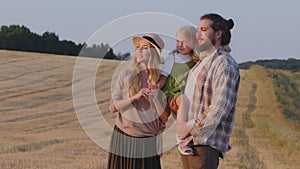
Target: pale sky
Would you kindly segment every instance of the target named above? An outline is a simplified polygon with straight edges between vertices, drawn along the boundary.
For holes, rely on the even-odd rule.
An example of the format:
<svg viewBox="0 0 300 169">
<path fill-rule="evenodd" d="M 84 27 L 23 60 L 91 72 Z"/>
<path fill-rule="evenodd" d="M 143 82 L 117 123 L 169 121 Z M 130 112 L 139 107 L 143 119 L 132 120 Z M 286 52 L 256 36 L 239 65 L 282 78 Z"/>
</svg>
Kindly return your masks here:
<svg viewBox="0 0 300 169">
<path fill-rule="evenodd" d="M 294 0 L 274 0 L 270 1 L 254 0 L 250 1 L 234 0 L 225 0 L 221 1 L 211 0 L 207 0 L 203 1 L 199 0 L 183 1 L 174 0 L 170 1 L 154 0 L 148 1 L 126 0 L 111 0 L 107 1 L 93 0 L 82 1 L 70 0 L 12 0 L 6 1 L 2 0 L 0 8 L 0 25 L 8 25 L 15 24 L 27 26 L 33 32 L 40 34 L 40 35 L 46 31 L 54 32 L 59 35 L 60 39 L 72 40 L 77 43 L 82 43 L 87 41 L 100 29 L 125 16 L 143 12 L 150 12 L 165 13 L 182 18 L 197 26 L 200 18 L 203 14 L 212 13 L 218 13 L 226 19 L 231 18 L 236 22 L 232 32 L 231 48 L 233 57 L 240 63 L 249 60 L 254 61 L 260 59 L 280 59 L 295 58 L 300 59 L 300 49 L 298 42 L 300 38 L 300 23 L 299 19 L 300 13 L 299 7 L 300 1 Z M 117 31 L 121 32 L 126 29 L 130 29 L 136 25 L 146 21 L 137 20 L 129 26 L 120 27 Z M 115 49 L 124 51 L 114 51 L 125 53 L 131 50 L 119 49 Z M 159 28 L 165 25 L 158 25 Z"/>
</svg>

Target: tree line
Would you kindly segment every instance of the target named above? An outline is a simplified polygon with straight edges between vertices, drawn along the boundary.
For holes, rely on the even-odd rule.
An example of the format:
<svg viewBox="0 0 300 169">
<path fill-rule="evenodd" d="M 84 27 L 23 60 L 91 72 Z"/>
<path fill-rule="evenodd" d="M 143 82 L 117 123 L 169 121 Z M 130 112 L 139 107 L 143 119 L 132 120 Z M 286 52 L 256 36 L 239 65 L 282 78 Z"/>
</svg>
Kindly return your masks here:
<svg viewBox="0 0 300 169">
<path fill-rule="evenodd" d="M 68 40 L 60 40 L 58 35 L 53 32 L 49 32 L 47 31 L 40 35 L 36 33 L 30 31 L 30 29 L 24 26 L 16 25 L 12 25 L 8 26 L 2 25 L 0 31 L 0 49 L 33 52 L 68 55 L 78 56 L 78 55 L 82 56 L 98 58 L 112 59 L 123 60 L 129 57 L 131 55 L 128 53 L 122 54 L 120 53 L 117 55 L 114 53 L 112 48 L 107 44 L 96 44 L 89 46 L 85 43 L 81 44 L 77 44 L 72 41 Z"/>
<path fill-rule="evenodd" d="M 131 57 L 129 53 L 122 54 L 120 53 L 116 55 L 111 47 L 107 44 L 94 44 L 91 46 L 89 46 L 85 43 L 81 44 L 77 44 L 72 41 L 66 40 L 60 40 L 58 35 L 53 32 L 46 31 L 41 35 L 30 31 L 30 29 L 24 26 L 16 25 L 12 25 L 8 26 L 2 25 L 0 31 L 0 49 L 11 50 L 46 53 L 78 56 L 78 55 L 88 57 L 110 59 L 121 60 L 125 60 Z M 286 60 L 273 59 L 271 60 L 258 60 L 254 62 L 250 61 L 238 64 L 241 69 L 248 69 L 255 64 L 260 65 L 267 68 L 276 69 L 290 70 L 295 71 L 300 71 L 300 60 L 290 58 Z"/>
<path fill-rule="evenodd" d="M 244 69 L 248 69 L 253 65 L 259 65 L 267 68 L 274 69 L 290 70 L 293 71 L 300 71 L 300 60 L 298 59 L 290 58 L 286 60 L 277 59 L 265 60 L 258 60 L 254 62 L 252 61 L 250 61 L 239 64 L 239 68 Z"/>
</svg>

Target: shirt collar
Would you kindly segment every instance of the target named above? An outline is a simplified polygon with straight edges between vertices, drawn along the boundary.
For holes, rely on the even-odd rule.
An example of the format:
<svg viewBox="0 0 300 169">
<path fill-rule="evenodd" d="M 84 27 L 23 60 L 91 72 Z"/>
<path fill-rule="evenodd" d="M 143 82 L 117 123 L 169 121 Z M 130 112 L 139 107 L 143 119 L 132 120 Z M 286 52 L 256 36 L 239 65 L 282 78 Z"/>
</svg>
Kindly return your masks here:
<svg viewBox="0 0 300 169">
<path fill-rule="evenodd" d="M 215 55 L 215 53 L 220 49 L 213 49 L 211 50 L 205 51 L 200 53 L 199 56 L 200 60 L 204 60 L 203 59 L 211 57 Z"/>
</svg>

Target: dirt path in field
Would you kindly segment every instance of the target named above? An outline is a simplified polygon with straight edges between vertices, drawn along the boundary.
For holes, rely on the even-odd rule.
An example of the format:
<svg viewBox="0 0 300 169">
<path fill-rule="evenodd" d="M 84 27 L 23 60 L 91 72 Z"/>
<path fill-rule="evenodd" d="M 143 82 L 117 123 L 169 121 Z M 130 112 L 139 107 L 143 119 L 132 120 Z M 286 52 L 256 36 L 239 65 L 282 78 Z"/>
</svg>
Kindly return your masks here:
<svg viewBox="0 0 300 169">
<path fill-rule="evenodd" d="M 231 139 L 231 143 L 232 149 L 226 155 L 225 159 L 220 160 L 220 168 L 224 169 L 239 168 L 264 168 L 264 164 L 258 157 L 256 152 L 256 148 L 250 145 L 249 140 L 251 139 L 247 133 L 248 130 L 255 127 L 251 118 L 251 114 L 256 108 L 256 104 L 257 100 L 255 95 L 257 88 L 257 84 L 256 84 L 245 79 L 245 75 L 249 72 L 241 69 L 241 82 L 239 92 L 236 115 L 235 124 Z"/>
<path fill-rule="evenodd" d="M 300 143 L 299 145 L 300 132 L 296 125 L 290 121 L 286 119 L 280 109 L 280 105 L 277 101 L 274 89 L 273 82 L 270 75 L 270 70 L 263 69 L 262 67 L 253 67 L 245 77 L 247 81 L 256 83 L 256 90 L 255 94 L 256 102 L 256 108 L 252 112 L 250 118 L 255 126 L 246 131 L 249 139 L 249 145 L 255 149 L 256 156 L 264 163 L 263 168 L 274 169 L 280 169 L 285 168 L 294 169 L 299 168 L 300 164 L 299 160 L 300 156 Z"/>
<path fill-rule="evenodd" d="M 280 105 L 277 101 L 273 86 L 273 81 L 270 77 L 270 72 L 260 67 L 256 67 L 249 70 L 241 70 L 241 86 L 240 86 L 235 123 L 231 141 L 232 150 L 228 152 L 225 159 L 220 161 L 220 168 L 224 169 L 239 168 L 250 168 L 256 169 L 260 168 L 275 169 L 281 169 L 285 168 L 294 169 L 299 168 L 300 164 L 299 160 L 300 156 L 300 144 L 298 140 L 300 137 L 300 132 L 296 125 L 286 119 L 281 112 Z"/>
</svg>

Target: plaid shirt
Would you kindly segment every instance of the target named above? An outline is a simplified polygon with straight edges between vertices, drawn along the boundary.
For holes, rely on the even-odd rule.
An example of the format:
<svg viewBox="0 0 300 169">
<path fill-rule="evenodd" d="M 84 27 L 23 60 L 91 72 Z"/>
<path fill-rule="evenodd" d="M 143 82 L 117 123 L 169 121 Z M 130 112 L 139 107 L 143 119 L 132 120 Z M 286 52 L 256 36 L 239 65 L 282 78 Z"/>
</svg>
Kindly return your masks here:
<svg viewBox="0 0 300 169">
<path fill-rule="evenodd" d="M 194 87 L 187 89 L 185 90 L 191 90 L 188 97 L 190 101 L 190 110 L 188 126 L 194 142 L 194 144 L 207 145 L 217 149 L 221 154 L 222 158 L 229 149 L 230 151 L 229 141 L 232 130 L 233 129 L 238 91 L 240 79 L 239 69 L 237 64 L 230 54 L 219 48 L 212 56 L 208 56 L 203 59 L 202 63 L 196 65 L 190 72 L 187 82 L 194 83 Z"/>
</svg>

